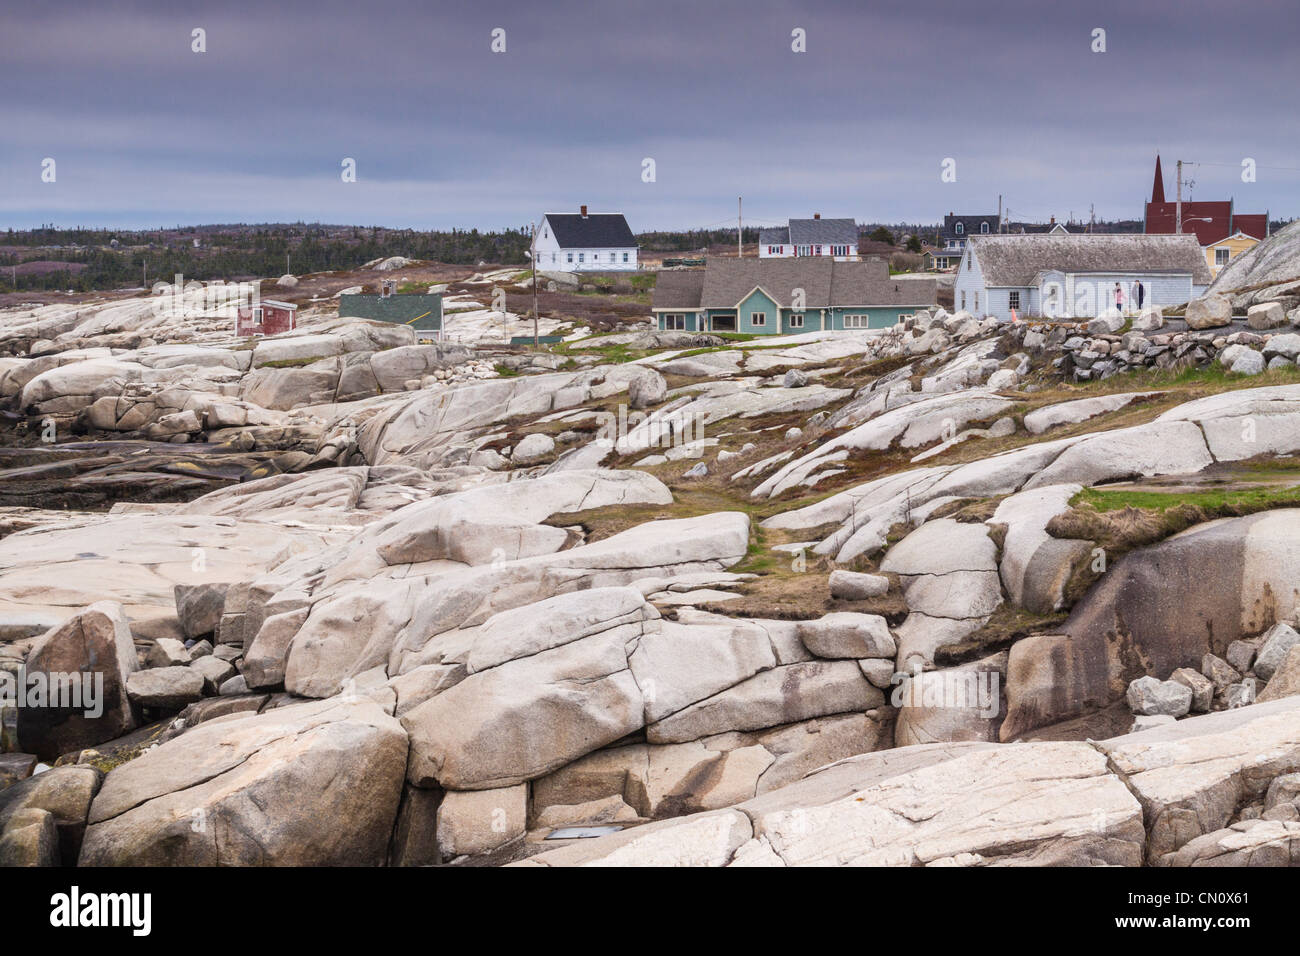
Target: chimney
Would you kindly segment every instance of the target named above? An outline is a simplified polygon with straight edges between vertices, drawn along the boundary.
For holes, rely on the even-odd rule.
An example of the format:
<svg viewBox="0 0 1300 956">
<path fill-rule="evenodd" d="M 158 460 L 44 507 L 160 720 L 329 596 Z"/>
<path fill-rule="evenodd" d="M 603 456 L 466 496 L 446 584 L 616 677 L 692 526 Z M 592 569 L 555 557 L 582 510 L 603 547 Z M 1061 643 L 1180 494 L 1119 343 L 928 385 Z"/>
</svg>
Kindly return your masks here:
<svg viewBox="0 0 1300 956">
<path fill-rule="evenodd" d="M 1055 225 L 1056 221 L 1054 215 L 1050 217 L 1050 221 L 1049 225 Z"/>
<path fill-rule="evenodd" d="M 820 218 L 820 213 L 814 213 L 814 217 L 813 215 L 814 220 L 819 220 Z"/>
<path fill-rule="evenodd" d="M 587 205 L 582 205 L 580 208 L 581 217 L 585 219 L 588 218 L 588 209 Z"/>
</svg>

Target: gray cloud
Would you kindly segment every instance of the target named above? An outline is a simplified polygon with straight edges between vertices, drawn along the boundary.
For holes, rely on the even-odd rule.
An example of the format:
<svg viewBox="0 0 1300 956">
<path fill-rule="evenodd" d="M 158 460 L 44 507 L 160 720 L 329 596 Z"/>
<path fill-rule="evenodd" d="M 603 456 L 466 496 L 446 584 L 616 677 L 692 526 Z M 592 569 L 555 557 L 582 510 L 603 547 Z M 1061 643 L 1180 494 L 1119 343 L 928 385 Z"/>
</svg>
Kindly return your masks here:
<svg viewBox="0 0 1300 956">
<path fill-rule="evenodd" d="M 1236 197 L 1238 210 L 1292 214 L 1300 188 L 1300 139 L 1287 98 L 1297 76 L 1290 44 L 1298 16 L 1288 3 L 1102 2 L 1071 5 L 1018 2 L 895 4 L 742 2 L 294 3 L 62 3 L 0 13 L 5 56 L 0 57 L 0 224 L 132 225 L 294 219 L 431 227 L 518 226 L 545 211 L 578 206 L 626 211 L 635 229 L 697 226 L 731 220 L 740 193 L 754 222 L 816 212 L 868 220 L 934 220 L 951 209 L 993 210 L 999 193 L 1017 217 L 1084 216 L 1090 202 L 1103 217 L 1139 217 L 1155 153 L 1192 160 L 1198 198 Z M 357 159 L 360 182 L 344 185 L 337 174 L 343 156 Z M 1258 183 L 1243 184 L 1237 164 L 1248 155 L 1260 164 Z M 58 183 L 40 183 L 40 161 L 48 155 L 58 161 Z M 489 52 L 492 28 L 507 29 L 507 54 Z M 1108 53 L 1089 52 L 1092 28 L 1106 28 Z M 189 52 L 193 27 L 207 30 L 208 53 Z M 807 29 L 808 53 L 790 52 L 792 28 Z M 940 183 L 942 158 L 957 160 L 958 182 Z M 657 183 L 640 182 L 642 158 L 656 159 Z"/>
</svg>

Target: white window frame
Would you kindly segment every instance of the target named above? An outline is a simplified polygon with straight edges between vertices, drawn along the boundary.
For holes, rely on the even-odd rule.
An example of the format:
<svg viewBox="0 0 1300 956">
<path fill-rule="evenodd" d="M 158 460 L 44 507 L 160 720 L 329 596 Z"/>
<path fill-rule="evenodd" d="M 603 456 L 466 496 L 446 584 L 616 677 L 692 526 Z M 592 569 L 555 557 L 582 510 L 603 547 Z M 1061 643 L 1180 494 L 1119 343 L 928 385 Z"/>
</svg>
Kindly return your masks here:
<svg viewBox="0 0 1300 956">
<path fill-rule="evenodd" d="M 961 294 L 961 308 L 964 310 L 966 307 L 966 292 L 963 290 Z"/>
<path fill-rule="evenodd" d="M 567 259 L 566 258 L 567 263 L 574 263 L 574 253 L 570 251 L 566 253 Z"/>
<path fill-rule="evenodd" d="M 957 221 L 954 226 L 954 231 L 956 235 L 964 235 L 964 223 Z"/>
<path fill-rule="evenodd" d="M 264 324 L 264 309 L 261 307 L 256 307 L 252 309 L 252 320 L 253 324 L 260 326 Z"/>
<path fill-rule="evenodd" d="M 1231 250 L 1225 246 L 1214 250 L 1215 254 L 1215 266 L 1221 266 L 1228 264 L 1231 258 Z M 1219 260 L 1222 255 L 1222 261 Z"/>
<path fill-rule="evenodd" d="M 851 313 L 842 315 L 843 325 L 844 330 L 861 330 L 870 328 L 870 314 Z"/>
<path fill-rule="evenodd" d="M 629 253 L 627 252 L 622 253 L 623 258 L 622 262 L 627 263 L 629 260 Z"/>
<path fill-rule="evenodd" d="M 979 291 L 973 293 L 974 299 L 974 309 L 977 314 L 980 308 L 979 303 Z"/>
<path fill-rule="evenodd" d="M 578 252 L 578 260 L 579 264 L 585 263 L 585 252 Z"/>
<path fill-rule="evenodd" d="M 1008 307 L 1011 309 L 1020 309 L 1020 290 L 1011 290 L 1008 294 Z"/>
<path fill-rule="evenodd" d="M 982 221 L 981 224 L 981 230 L 980 230 L 982 234 L 988 234 L 990 230 L 987 221 Z"/>
<path fill-rule="evenodd" d="M 665 319 L 664 330 L 680 330 L 684 331 L 686 328 L 686 315 L 678 313 L 676 314 L 665 314 L 664 319 Z"/>
<path fill-rule="evenodd" d="M 789 327 L 794 328 L 803 328 L 804 326 L 805 318 L 804 313 L 792 313 L 789 318 Z"/>
<path fill-rule="evenodd" d="M 750 323 L 751 327 L 766 327 L 766 312 L 751 312 L 750 319 Z"/>
</svg>

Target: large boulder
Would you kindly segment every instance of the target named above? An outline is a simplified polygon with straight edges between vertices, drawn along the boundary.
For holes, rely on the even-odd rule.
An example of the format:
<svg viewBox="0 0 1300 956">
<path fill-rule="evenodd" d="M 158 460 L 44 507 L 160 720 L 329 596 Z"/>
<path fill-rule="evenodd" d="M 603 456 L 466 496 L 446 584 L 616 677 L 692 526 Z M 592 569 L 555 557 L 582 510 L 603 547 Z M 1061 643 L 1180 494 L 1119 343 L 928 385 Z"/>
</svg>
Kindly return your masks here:
<svg viewBox="0 0 1300 956">
<path fill-rule="evenodd" d="M 1034 729 L 1082 715 L 1123 698 L 1131 681 L 1149 674 L 1167 675 L 1184 666 L 1199 669 L 1206 655 L 1223 656 L 1231 642 L 1259 633 L 1280 619 L 1294 616 L 1300 596 L 1294 583 L 1300 573 L 1300 509 L 1284 509 L 1197 526 L 1156 545 L 1129 553 L 1109 566 L 1102 578 L 1077 605 L 1057 634 L 1030 636 L 1011 647 L 1007 686 L 1008 713 L 999 733 L 1002 740 L 1013 740 Z"/>
<path fill-rule="evenodd" d="M 1210 293 L 1203 297 L 1189 302 L 1186 308 L 1185 320 L 1189 328 L 1199 330 L 1225 326 L 1231 324 L 1232 303 L 1225 295 Z"/>
<path fill-rule="evenodd" d="M 39 810 L 51 815 L 57 833 L 60 863 L 69 866 L 75 864 L 80 850 L 92 801 L 101 786 L 102 774 L 91 766 L 79 765 L 54 767 L 0 791 L 0 832 L 6 831 L 13 817 L 26 811 Z M 23 840 L 24 845 L 30 846 L 30 832 Z"/>
<path fill-rule="evenodd" d="M 667 396 L 667 385 L 664 377 L 652 368 L 642 368 L 628 382 L 628 393 L 629 405 L 634 409 L 644 409 L 662 402 Z"/>
<path fill-rule="evenodd" d="M 128 678 L 127 691 L 131 701 L 140 706 L 162 710 L 177 710 L 202 698 L 205 687 L 205 678 L 201 672 L 189 666 L 172 666 L 155 668 L 135 672 Z"/>
<path fill-rule="evenodd" d="M 1142 804 L 1148 828 L 1147 855 L 1149 863 L 1169 862 L 1166 858 L 1193 839 L 1226 827 L 1240 808 L 1264 797 L 1273 779 L 1300 769 L 1300 699 L 1290 698 L 1187 719 L 1135 735 L 1103 741 L 1097 745 Z"/>
<path fill-rule="evenodd" d="M 1250 306 L 1247 311 L 1247 322 L 1250 327 L 1257 330 L 1269 330 L 1283 326 L 1287 324 L 1286 314 L 1281 304 L 1277 302 L 1269 302 Z"/>
<path fill-rule="evenodd" d="M 692 815 L 545 852 L 527 861 L 531 865 L 709 865 L 714 866 L 875 865 L 1139 865 L 1144 841 L 1141 806 L 1118 777 L 1108 771 L 1105 757 L 1087 743 L 1036 743 L 1007 748 L 985 743 L 939 744 L 872 753 L 842 760 L 784 787 L 727 809 Z"/>
<path fill-rule="evenodd" d="M 49 759 L 121 736 L 136 725 L 128 696 L 128 681 L 139 666 L 130 628 L 122 607 L 112 601 L 92 605 L 41 637 L 29 653 L 25 666 L 28 696 L 34 681 L 39 681 L 49 694 L 43 706 L 18 707 L 18 738 L 23 749 Z M 55 706 L 56 696 L 63 706 Z"/>
<path fill-rule="evenodd" d="M 627 661 L 629 639 L 615 629 L 478 672 L 403 715 L 402 722 L 411 736 L 410 783 L 423 787 L 438 785 L 453 789 L 491 789 L 513 786 L 545 773 L 639 729 L 643 724 L 644 701 Z"/>
<path fill-rule="evenodd" d="M 401 794 L 408 744 L 400 724 L 372 701 L 335 699 L 272 709 L 255 716 L 237 715 L 204 723 L 110 772 L 92 806 L 79 864 L 88 866 L 231 865 L 296 866 L 381 865 L 385 860 Z"/>
</svg>

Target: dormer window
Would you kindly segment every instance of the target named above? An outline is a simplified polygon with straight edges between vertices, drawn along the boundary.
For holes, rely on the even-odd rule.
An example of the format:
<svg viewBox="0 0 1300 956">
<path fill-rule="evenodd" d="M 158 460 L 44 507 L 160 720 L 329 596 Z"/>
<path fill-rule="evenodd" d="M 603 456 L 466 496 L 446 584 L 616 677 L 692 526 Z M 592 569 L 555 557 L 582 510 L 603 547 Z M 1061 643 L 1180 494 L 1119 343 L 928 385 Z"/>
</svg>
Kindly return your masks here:
<svg viewBox="0 0 1300 956">
<path fill-rule="evenodd" d="M 989 234 L 989 225 L 986 220 L 981 223 L 981 234 Z"/>
<path fill-rule="evenodd" d="M 962 235 L 964 232 L 964 224 L 960 221 L 955 224 L 954 228 L 954 232 L 958 235 Z"/>
</svg>

